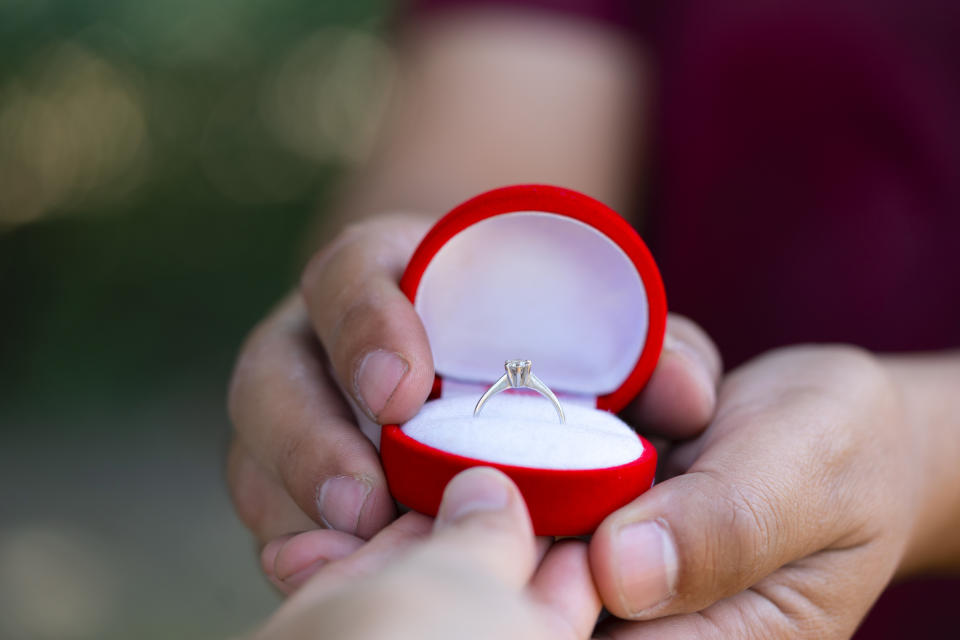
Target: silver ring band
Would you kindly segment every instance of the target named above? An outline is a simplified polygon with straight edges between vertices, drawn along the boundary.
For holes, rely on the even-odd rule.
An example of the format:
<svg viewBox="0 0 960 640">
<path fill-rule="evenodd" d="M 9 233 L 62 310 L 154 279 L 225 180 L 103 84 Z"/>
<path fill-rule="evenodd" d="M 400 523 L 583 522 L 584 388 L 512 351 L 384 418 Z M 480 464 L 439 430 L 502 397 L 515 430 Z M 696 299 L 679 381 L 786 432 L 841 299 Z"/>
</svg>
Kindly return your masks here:
<svg viewBox="0 0 960 640">
<path fill-rule="evenodd" d="M 507 389 L 514 388 L 527 388 L 537 392 L 552 402 L 561 424 L 565 423 L 565 417 L 563 409 L 557 397 L 532 371 L 532 362 L 528 360 L 507 360 L 504 365 L 506 373 L 481 396 L 474 409 L 474 418 L 479 415 L 485 403 L 493 396 Z"/>
</svg>

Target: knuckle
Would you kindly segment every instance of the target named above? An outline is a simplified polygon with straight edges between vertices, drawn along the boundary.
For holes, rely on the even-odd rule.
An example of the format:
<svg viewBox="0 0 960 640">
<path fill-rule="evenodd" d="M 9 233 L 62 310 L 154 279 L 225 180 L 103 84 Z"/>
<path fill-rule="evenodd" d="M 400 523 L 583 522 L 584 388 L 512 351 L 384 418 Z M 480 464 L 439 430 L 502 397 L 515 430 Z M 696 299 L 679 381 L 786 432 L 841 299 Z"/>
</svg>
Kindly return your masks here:
<svg viewBox="0 0 960 640">
<path fill-rule="evenodd" d="M 314 253 L 308 261 L 302 270 L 299 282 L 300 290 L 304 295 L 308 295 L 319 288 L 322 282 L 328 267 L 342 247 L 339 238 L 332 243 Z"/>
<path fill-rule="evenodd" d="M 832 348 L 831 367 L 849 383 L 854 386 L 853 391 L 864 393 L 875 399 L 888 395 L 893 386 L 892 381 L 875 355 L 862 348 L 850 345 L 843 345 Z"/>
<path fill-rule="evenodd" d="M 333 426 L 329 421 L 338 419 L 330 417 L 310 428 L 289 429 L 276 433 L 277 447 L 273 465 L 287 485 L 288 490 L 298 495 L 305 495 L 304 492 L 315 492 L 326 478 L 342 474 L 358 476 L 368 453 L 369 442 L 358 429 L 328 428 Z"/>
<path fill-rule="evenodd" d="M 345 262 L 348 269 L 363 270 L 366 265 L 380 265 L 387 255 L 394 252 L 389 250 L 400 235 L 394 228 L 396 221 L 381 217 L 349 224 L 329 243 L 314 254 L 302 271 L 300 282 L 301 289 L 307 292 L 313 291 L 322 284 L 326 275 L 331 271 L 333 266 Z"/>
<path fill-rule="evenodd" d="M 345 255 L 356 253 L 356 247 L 361 246 L 376 233 L 370 222 L 360 222 L 348 225 L 328 244 L 314 253 L 305 266 L 301 274 L 300 283 L 301 290 L 308 294 L 316 290 L 321 286 L 331 266 Z"/>
<path fill-rule="evenodd" d="M 813 386 L 819 390 L 832 386 L 844 386 L 843 392 L 847 395 L 852 391 L 873 390 L 888 390 L 890 383 L 889 377 L 875 355 L 863 348 L 847 344 L 803 344 L 776 349 L 761 357 L 782 360 L 789 357 L 794 369 L 799 364 L 806 364 L 806 369 L 817 373 Z"/>
<path fill-rule="evenodd" d="M 696 322 L 685 316 L 671 313 L 668 318 L 668 331 L 674 336 L 694 348 L 714 375 L 719 375 L 722 371 L 723 367 L 721 354 L 715 343 L 708 333 Z"/>
<path fill-rule="evenodd" d="M 823 589 L 821 581 L 806 581 L 782 575 L 764 581 L 747 590 L 751 598 L 743 603 L 745 608 L 751 611 L 755 621 L 751 626 L 761 638 L 787 638 L 834 639 L 849 638 L 859 623 L 864 613 L 863 607 L 831 588 Z"/>
<path fill-rule="evenodd" d="M 718 572 L 717 578 L 730 583 L 725 585 L 716 585 L 725 593 L 735 593 L 749 586 L 763 575 L 764 571 L 771 563 L 771 555 L 783 546 L 784 531 L 782 525 L 789 520 L 772 494 L 771 485 L 760 481 L 750 483 L 725 481 L 708 472 L 707 476 L 714 485 L 711 496 L 719 496 L 728 515 L 725 535 L 716 536 L 713 554 L 718 566 L 724 566 L 725 572 Z"/>
<path fill-rule="evenodd" d="M 333 334 L 338 335 L 346 328 L 356 329 L 355 333 L 376 336 L 384 335 L 390 324 L 390 318 L 386 311 L 386 303 L 383 296 L 374 291 L 370 291 L 367 295 L 358 296 L 343 308 L 341 315 L 334 327 Z"/>
<path fill-rule="evenodd" d="M 304 462 L 311 459 L 317 452 L 309 450 L 312 443 L 305 431 L 298 429 L 292 429 L 278 435 L 279 440 L 276 458 L 276 469 L 280 470 L 282 476 L 286 478 L 299 477 L 299 471 L 303 466 Z"/>
<path fill-rule="evenodd" d="M 338 272 L 341 266 L 348 272 L 368 273 L 371 269 L 385 271 L 398 280 L 410 255 L 427 230 L 428 222 L 426 218 L 395 214 L 373 217 L 348 225 L 328 244 L 316 253 L 308 262 L 301 275 L 300 284 L 302 290 L 309 292 L 316 289 L 335 265 Z"/>
<path fill-rule="evenodd" d="M 741 585 L 756 577 L 764 563 L 764 554 L 776 533 L 765 512 L 768 507 L 758 493 L 741 486 L 735 486 L 727 501 L 732 517 L 732 531 L 737 543 L 737 553 L 740 557 L 739 581 Z"/>
<path fill-rule="evenodd" d="M 388 334 L 389 320 L 375 298 L 361 297 L 346 303 L 340 313 L 325 326 L 322 333 L 322 341 L 328 353 L 334 369 L 344 380 L 344 384 L 350 385 L 353 381 L 348 377 L 356 372 L 364 355 Z"/>
<path fill-rule="evenodd" d="M 396 279 L 383 279 L 380 273 L 383 269 L 378 249 L 373 246 L 343 245 L 335 248 L 335 255 L 322 252 L 313 257 L 305 268 L 300 281 L 301 294 L 308 300 L 311 314 L 320 327 L 326 327 L 324 339 L 331 340 L 338 334 L 341 327 L 372 311 L 377 311 L 384 298 L 385 284 Z"/>
</svg>

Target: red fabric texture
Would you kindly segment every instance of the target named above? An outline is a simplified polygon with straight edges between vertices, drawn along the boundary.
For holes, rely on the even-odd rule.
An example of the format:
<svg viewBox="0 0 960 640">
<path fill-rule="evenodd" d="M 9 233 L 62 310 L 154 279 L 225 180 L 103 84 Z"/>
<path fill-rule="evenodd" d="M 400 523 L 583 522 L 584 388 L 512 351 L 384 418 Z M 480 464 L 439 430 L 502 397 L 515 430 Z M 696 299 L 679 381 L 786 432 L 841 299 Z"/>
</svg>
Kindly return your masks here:
<svg viewBox="0 0 960 640">
<path fill-rule="evenodd" d="M 653 53 L 658 69 L 650 173 L 642 182 L 653 187 L 642 213 L 649 243 L 660 266 L 672 309 L 693 317 L 716 339 L 729 368 L 776 346 L 805 342 L 848 342 L 876 351 L 934 350 L 960 347 L 960 70 L 960 4 L 953 0 L 818 0 L 718 2 L 711 0 L 629 3 L 576 0 L 517 1 L 512 4 L 560 11 L 634 30 Z M 856 636 L 860 640 L 912 637 L 954 638 L 951 607 L 960 599 L 960 580 L 913 581 L 888 589 Z M 469 0 L 427 0 L 415 12 L 469 4 Z"/>
<path fill-rule="evenodd" d="M 380 452 L 391 494 L 401 503 L 420 512 L 435 515 L 439 507 L 444 487 L 461 470 L 480 465 L 497 467 L 516 482 L 526 502 L 536 535 L 569 536 L 591 534 L 605 517 L 649 489 L 654 479 L 657 455 L 653 446 L 641 437 L 643 452 L 638 460 L 616 467 L 580 470 L 550 470 L 498 464 L 448 453 L 423 444 L 409 437 L 397 425 L 386 425 L 381 432 Z M 541 211 L 568 217 L 594 228 L 615 241 L 636 267 L 647 291 L 649 310 L 646 342 L 634 369 L 615 391 L 597 398 L 597 409 L 615 412 L 624 408 L 647 382 L 659 358 L 665 331 L 667 308 L 660 274 L 645 244 L 630 225 L 613 210 L 596 200 L 572 190 L 546 185 L 516 185 L 487 191 L 461 204 L 436 223 L 423 239 L 411 258 L 400 282 L 401 289 L 414 303 L 424 273 L 437 252 L 452 238 L 469 226 L 492 217 L 518 211 Z M 433 389 L 439 394 L 439 375 Z"/>
<path fill-rule="evenodd" d="M 459 472 L 475 466 L 491 466 L 505 473 L 516 483 L 528 507 L 534 531 L 537 535 L 574 536 L 592 533 L 607 515 L 627 504 L 650 487 L 654 479 L 657 457 L 655 448 L 641 436 L 643 451 L 640 458 L 627 464 L 602 469 L 554 470 L 498 464 L 443 452 L 412 439 L 397 425 L 386 425 L 381 432 L 381 455 L 391 494 L 401 503 L 421 513 L 436 516 L 445 486 Z"/>
<path fill-rule="evenodd" d="M 659 270 L 645 244 L 630 225 L 614 211 L 599 201 L 572 190 L 548 185 L 514 185 L 492 190 L 476 196 L 458 206 L 437 222 L 423 239 L 411 258 L 400 282 L 400 288 L 412 302 L 416 301 L 417 291 L 422 277 L 431 260 L 447 241 L 468 226 L 497 215 L 520 211 L 539 211 L 566 216 L 592 227 L 616 242 L 633 263 L 644 284 L 648 300 L 649 310 L 646 342 L 634 369 L 616 390 L 597 398 L 597 408 L 612 412 L 618 412 L 626 407 L 646 384 L 658 362 L 664 338 L 667 312 L 667 303 Z"/>
</svg>

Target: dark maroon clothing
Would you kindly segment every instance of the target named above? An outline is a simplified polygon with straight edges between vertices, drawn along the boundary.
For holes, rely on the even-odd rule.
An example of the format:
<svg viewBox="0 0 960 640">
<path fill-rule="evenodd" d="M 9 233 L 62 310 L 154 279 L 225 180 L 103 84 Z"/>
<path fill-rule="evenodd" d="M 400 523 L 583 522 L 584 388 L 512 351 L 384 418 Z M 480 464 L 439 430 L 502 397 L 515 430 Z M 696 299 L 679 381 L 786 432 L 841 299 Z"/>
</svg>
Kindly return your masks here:
<svg viewBox="0 0 960 640">
<path fill-rule="evenodd" d="M 608 0 L 531 0 L 509 4 L 549 8 L 633 30 L 651 49 L 658 69 L 651 174 L 645 181 L 653 195 L 644 208 L 647 236 L 662 271 L 671 308 L 701 323 L 718 343 L 728 368 L 772 347 L 810 341 L 846 342 L 877 351 L 933 350 L 960 347 L 960 3 L 955 0 L 796 0 L 792 2 L 691 0 L 637 3 Z M 860 639 L 955 637 L 950 610 L 960 601 L 960 580 L 915 581 L 889 589 L 856 636 Z M 468 4 L 472 0 L 422 0 L 423 8 Z"/>
<path fill-rule="evenodd" d="M 845 341 L 878 351 L 940 349 L 960 345 L 960 63 L 960 4 L 931 1 L 895 2 L 874 0 L 858 11 L 838 9 L 838 3 L 811 0 L 772 3 L 760 1 L 736 3 L 678 2 L 657 33 L 662 85 L 659 119 L 651 242 L 664 276 L 671 307 L 701 322 L 719 344 L 731 366 L 774 346 L 809 341 Z"/>
</svg>

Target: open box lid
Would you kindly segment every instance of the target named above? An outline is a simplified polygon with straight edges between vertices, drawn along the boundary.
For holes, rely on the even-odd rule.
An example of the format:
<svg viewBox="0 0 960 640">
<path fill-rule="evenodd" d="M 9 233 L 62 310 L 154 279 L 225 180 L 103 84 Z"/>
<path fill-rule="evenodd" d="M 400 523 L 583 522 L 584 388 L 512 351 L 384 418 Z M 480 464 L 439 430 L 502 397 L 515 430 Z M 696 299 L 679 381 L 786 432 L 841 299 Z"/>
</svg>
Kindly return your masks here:
<svg viewBox="0 0 960 640">
<path fill-rule="evenodd" d="M 551 185 L 519 185 L 487 191 L 455 208 L 431 229 L 413 255 L 400 283 L 425 325 L 438 378 L 490 384 L 502 374 L 504 360 L 515 358 L 531 359 L 535 373 L 558 394 L 595 397 L 598 409 L 619 412 L 646 384 L 660 356 L 666 321 L 666 299 L 660 274 L 645 244 L 633 228 L 609 207 L 583 194 Z"/>
</svg>

